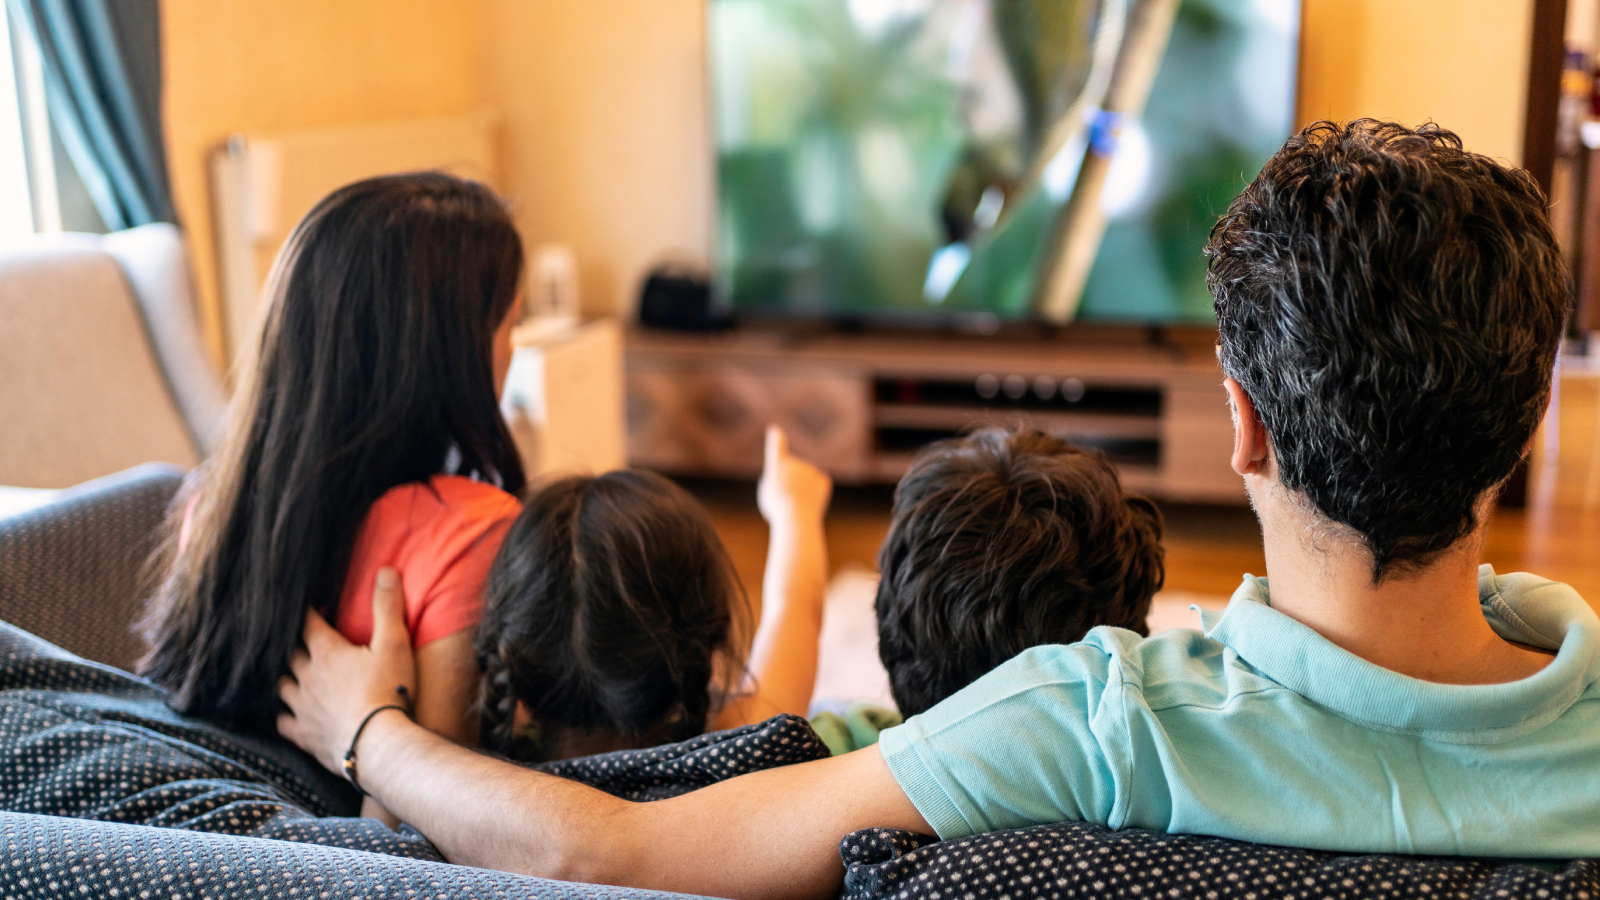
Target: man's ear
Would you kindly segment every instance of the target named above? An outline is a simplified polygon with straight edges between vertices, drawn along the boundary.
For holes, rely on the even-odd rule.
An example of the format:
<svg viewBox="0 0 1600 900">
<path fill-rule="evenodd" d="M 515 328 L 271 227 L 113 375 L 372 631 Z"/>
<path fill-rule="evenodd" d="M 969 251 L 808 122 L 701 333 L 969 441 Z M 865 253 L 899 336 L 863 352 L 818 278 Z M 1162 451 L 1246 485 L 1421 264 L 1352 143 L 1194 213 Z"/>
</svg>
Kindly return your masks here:
<svg viewBox="0 0 1600 900">
<path fill-rule="evenodd" d="M 1232 378 L 1225 378 L 1223 384 L 1228 393 L 1232 409 L 1235 438 L 1231 464 L 1235 472 L 1241 475 L 1266 475 L 1269 468 L 1271 450 L 1269 436 L 1259 417 L 1249 396 L 1240 384 Z"/>
</svg>

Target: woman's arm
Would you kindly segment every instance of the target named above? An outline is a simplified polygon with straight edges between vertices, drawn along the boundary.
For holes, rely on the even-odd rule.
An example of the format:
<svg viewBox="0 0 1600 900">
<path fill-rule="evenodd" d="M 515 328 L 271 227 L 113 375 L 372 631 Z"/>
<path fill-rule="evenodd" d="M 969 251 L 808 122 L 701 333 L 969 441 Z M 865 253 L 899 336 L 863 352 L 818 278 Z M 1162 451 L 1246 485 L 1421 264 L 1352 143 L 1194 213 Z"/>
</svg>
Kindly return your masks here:
<svg viewBox="0 0 1600 900">
<path fill-rule="evenodd" d="M 771 425 L 766 434 L 765 467 L 758 488 L 758 505 L 769 524 L 769 548 L 763 582 L 763 609 L 750 657 L 746 692 L 730 701 L 717 715 L 711 727 L 718 730 L 762 721 L 781 712 L 807 716 L 814 687 L 828 571 L 824 519 L 831 494 L 831 479 L 813 465 L 790 454 L 785 432 Z"/>
</svg>

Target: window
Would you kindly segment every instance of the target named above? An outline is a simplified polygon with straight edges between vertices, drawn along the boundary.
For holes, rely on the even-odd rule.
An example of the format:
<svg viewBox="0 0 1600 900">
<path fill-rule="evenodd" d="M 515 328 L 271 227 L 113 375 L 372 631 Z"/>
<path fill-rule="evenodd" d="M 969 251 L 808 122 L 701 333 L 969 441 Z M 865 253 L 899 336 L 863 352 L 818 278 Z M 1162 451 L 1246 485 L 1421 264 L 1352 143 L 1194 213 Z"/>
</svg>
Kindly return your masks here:
<svg viewBox="0 0 1600 900">
<path fill-rule="evenodd" d="M 17 74 L 20 68 L 16 65 L 11 39 L 0 40 L 0 241 L 9 242 L 22 238 L 36 230 L 32 204 Z M 0 3 L 0 32 L 0 39 L 10 34 L 4 3 Z"/>
<path fill-rule="evenodd" d="M 4 3 L 0 3 L 0 98 L 0 240 L 12 240 L 34 232 L 77 231 L 103 233 L 107 230 L 50 120 L 45 93 L 43 65 L 38 49 L 10 19 Z"/>
</svg>

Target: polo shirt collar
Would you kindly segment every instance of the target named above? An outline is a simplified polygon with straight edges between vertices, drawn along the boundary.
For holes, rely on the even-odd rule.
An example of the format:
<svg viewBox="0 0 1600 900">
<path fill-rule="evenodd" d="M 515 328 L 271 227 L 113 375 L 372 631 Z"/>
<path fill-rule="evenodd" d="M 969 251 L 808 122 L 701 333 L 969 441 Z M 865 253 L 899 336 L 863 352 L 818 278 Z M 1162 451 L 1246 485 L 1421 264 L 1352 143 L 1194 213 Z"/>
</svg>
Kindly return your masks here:
<svg viewBox="0 0 1600 900">
<path fill-rule="evenodd" d="M 1455 742 L 1487 742 L 1512 739 L 1547 724 L 1567 709 L 1597 678 L 1596 656 L 1600 648 L 1600 620 L 1573 588 L 1520 573 L 1498 577 L 1488 565 L 1480 567 L 1479 592 L 1486 619 L 1502 637 L 1558 652 L 1548 666 L 1528 678 L 1498 685 L 1443 685 L 1405 676 L 1372 664 L 1334 645 L 1313 630 L 1271 607 L 1266 579 L 1247 575 L 1223 614 L 1202 612 L 1202 630 L 1263 676 L 1345 718 L 1366 726 Z"/>
</svg>

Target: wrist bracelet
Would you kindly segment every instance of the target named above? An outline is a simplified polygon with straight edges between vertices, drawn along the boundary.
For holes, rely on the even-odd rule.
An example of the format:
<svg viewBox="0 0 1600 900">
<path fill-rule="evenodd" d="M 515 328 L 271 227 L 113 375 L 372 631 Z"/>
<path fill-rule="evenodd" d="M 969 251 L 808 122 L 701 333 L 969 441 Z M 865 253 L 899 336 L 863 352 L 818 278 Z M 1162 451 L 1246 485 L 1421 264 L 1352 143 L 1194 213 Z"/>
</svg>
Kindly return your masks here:
<svg viewBox="0 0 1600 900">
<path fill-rule="evenodd" d="M 353 735 L 349 748 L 343 758 L 342 768 L 344 776 L 364 797 L 369 795 L 358 781 L 356 746 L 366 727 L 376 715 L 386 710 L 398 710 L 414 721 L 414 712 L 407 688 L 402 685 L 395 689 L 405 704 L 387 704 L 375 708 L 366 715 Z"/>
</svg>

